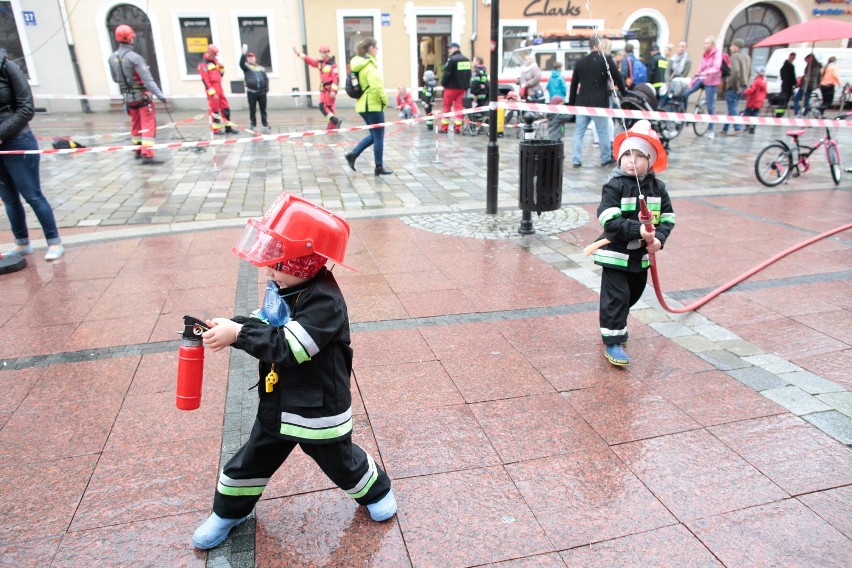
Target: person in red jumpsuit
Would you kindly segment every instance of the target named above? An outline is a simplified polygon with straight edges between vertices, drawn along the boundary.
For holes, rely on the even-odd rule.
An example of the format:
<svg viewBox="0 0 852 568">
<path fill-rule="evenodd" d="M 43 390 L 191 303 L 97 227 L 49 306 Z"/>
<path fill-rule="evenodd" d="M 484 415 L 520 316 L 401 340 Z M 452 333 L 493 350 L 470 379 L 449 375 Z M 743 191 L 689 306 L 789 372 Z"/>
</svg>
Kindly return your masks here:
<svg viewBox="0 0 852 568">
<path fill-rule="evenodd" d="M 209 112 L 211 120 L 211 127 L 214 134 L 230 133 L 234 132 L 230 120 L 230 107 L 222 86 L 222 78 L 224 74 L 224 67 L 217 61 L 218 49 L 215 45 L 209 43 L 207 51 L 198 65 L 198 70 L 205 87 L 208 100 Z M 225 119 L 224 125 L 221 119 Z"/>
<path fill-rule="evenodd" d="M 321 88 L 319 108 L 321 113 L 328 118 L 328 130 L 338 129 L 343 121 L 335 115 L 336 96 L 339 86 L 338 68 L 334 57 L 330 55 L 330 46 L 321 44 L 319 48 L 320 56 L 319 60 L 311 58 L 293 46 L 294 53 L 309 65 L 319 70 L 320 76 Z"/>
<path fill-rule="evenodd" d="M 151 97 L 155 96 L 164 103 L 166 98 L 154 80 L 145 59 L 133 50 L 133 45 L 136 35 L 131 26 L 124 24 L 115 27 L 115 37 L 118 47 L 110 56 L 108 61 L 112 78 L 119 86 L 125 102 L 126 111 L 131 120 L 131 137 L 134 145 L 140 146 L 135 152 L 135 157 L 144 165 L 157 165 L 163 162 L 154 158 L 154 150 L 156 130 L 156 113 Z"/>
</svg>

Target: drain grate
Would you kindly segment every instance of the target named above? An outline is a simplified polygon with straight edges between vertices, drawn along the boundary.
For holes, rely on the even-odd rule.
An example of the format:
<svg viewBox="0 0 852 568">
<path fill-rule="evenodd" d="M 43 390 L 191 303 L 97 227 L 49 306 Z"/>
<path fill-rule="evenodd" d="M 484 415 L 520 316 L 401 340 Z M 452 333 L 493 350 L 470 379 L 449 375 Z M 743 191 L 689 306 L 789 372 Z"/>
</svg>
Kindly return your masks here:
<svg viewBox="0 0 852 568">
<path fill-rule="evenodd" d="M 518 232 L 522 215 L 520 210 L 501 211 L 493 215 L 479 212 L 455 212 L 404 216 L 399 219 L 409 226 L 438 234 L 485 239 L 505 239 L 520 236 Z M 537 235 L 554 235 L 580 227 L 589 222 L 589 214 L 582 208 L 567 206 L 555 211 L 542 213 L 540 217 L 533 213 L 532 219 Z"/>
</svg>

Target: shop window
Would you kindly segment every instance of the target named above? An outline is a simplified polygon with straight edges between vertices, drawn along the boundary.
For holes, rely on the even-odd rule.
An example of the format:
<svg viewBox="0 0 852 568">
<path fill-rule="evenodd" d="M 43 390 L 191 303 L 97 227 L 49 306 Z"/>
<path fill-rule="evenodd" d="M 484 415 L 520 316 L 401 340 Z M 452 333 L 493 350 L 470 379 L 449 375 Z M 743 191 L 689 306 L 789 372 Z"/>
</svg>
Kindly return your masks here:
<svg viewBox="0 0 852 568">
<path fill-rule="evenodd" d="M 179 22 L 186 73 L 190 75 L 199 75 L 197 67 L 207 49 L 208 45 L 212 43 L 212 31 L 211 22 L 209 17 L 179 17 Z"/>
<path fill-rule="evenodd" d="M 507 25 L 502 27 L 502 32 L 501 36 L 502 44 L 501 67 L 514 66 L 516 59 L 524 59 L 515 55 L 515 50 L 525 46 L 532 39 L 534 32 L 533 28 L 528 25 Z"/>
<path fill-rule="evenodd" d="M 268 19 L 265 17 L 238 17 L 238 23 L 240 38 L 240 43 L 248 46 L 249 51 L 255 53 L 258 64 L 270 72 L 274 72 L 271 53 Z"/>
<path fill-rule="evenodd" d="M 21 69 L 27 78 L 30 79 L 24 54 L 24 49 L 18 31 L 11 2 L 7 1 L 0 1 L 0 47 L 6 50 L 8 59 L 15 62 Z"/>
<path fill-rule="evenodd" d="M 357 53 L 357 46 L 365 37 L 373 37 L 374 31 L 374 18 L 369 16 L 358 16 L 354 17 L 343 17 L 343 31 L 345 55 L 345 59 L 348 69 L 348 63 Z"/>
</svg>

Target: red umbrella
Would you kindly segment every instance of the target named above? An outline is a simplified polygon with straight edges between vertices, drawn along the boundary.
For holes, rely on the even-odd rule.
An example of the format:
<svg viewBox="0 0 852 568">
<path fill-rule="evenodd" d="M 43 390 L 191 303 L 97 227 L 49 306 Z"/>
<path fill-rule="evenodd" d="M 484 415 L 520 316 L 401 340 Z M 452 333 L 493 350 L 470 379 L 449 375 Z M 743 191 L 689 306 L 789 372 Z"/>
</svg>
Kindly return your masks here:
<svg viewBox="0 0 852 568">
<path fill-rule="evenodd" d="M 852 38 L 852 23 L 837 20 L 817 18 L 809 21 L 791 26 L 756 43 L 753 47 L 765 47 L 798 43 L 846 39 Z"/>
</svg>

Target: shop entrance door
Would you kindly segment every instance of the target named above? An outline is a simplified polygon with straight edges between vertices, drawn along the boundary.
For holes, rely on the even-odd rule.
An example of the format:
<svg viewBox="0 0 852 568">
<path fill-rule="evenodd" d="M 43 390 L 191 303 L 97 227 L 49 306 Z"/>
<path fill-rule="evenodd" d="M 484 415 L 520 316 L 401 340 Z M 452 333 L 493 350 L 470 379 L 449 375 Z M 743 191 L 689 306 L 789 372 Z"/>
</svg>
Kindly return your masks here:
<svg viewBox="0 0 852 568">
<path fill-rule="evenodd" d="M 448 54 L 448 46 L 451 41 L 452 16 L 417 16 L 417 39 L 418 51 L 417 55 L 418 75 L 418 87 L 423 85 L 423 73 L 427 70 L 433 70 L 439 85 L 443 66 Z"/>
</svg>

